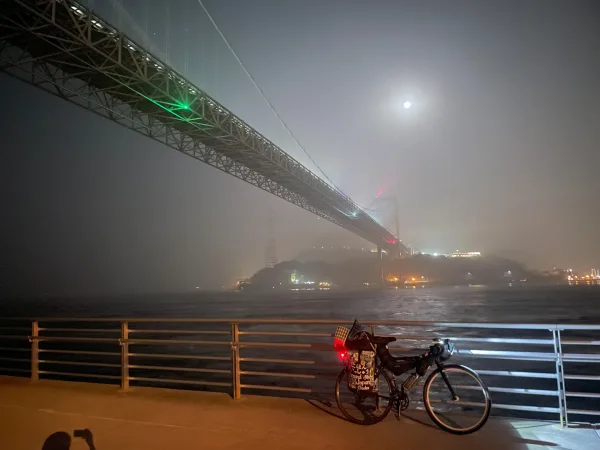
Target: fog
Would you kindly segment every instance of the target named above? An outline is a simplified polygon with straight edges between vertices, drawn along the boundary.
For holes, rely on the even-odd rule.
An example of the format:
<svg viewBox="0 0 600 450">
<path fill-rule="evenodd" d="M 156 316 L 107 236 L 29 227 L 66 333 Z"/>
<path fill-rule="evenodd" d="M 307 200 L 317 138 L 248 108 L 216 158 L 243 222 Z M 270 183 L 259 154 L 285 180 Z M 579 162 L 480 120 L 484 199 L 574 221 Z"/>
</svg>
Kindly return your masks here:
<svg viewBox="0 0 600 450">
<path fill-rule="evenodd" d="M 265 1 L 205 0 L 206 7 L 261 88 L 305 148 L 334 183 L 361 205 L 370 206 L 378 190 L 400 202 L 400 239 L 430 252 L 479 251 L 509 256 L 537 269 L 556 266 L 586 269 L 600 265 L 598 198 L 600 194 L 600 85 L 600 5 L 595 1 L 548 2 L 398 1 Z M 0 281 L 13 292 L 33 293 L 160 292 L 222 287 L 265 266 L 269 216 L 273 218 L 279 261 L 294 258 L 302 249 L 325 242 L 332 246 L 369 244 L 309 213 L 186 156 L 9 77 L 0 74 L 1 117 L 0 126 Z M 88 2 L 106 17 L 165 58 L 180 72 L 312 170 L 319 172 L 274 116 L 208 20 L 196 0 L 121 1 L 124 10 L 110 6 L 118 2 Z M 392 229 L 388 210 L 373 214 Z"/>
</svg>

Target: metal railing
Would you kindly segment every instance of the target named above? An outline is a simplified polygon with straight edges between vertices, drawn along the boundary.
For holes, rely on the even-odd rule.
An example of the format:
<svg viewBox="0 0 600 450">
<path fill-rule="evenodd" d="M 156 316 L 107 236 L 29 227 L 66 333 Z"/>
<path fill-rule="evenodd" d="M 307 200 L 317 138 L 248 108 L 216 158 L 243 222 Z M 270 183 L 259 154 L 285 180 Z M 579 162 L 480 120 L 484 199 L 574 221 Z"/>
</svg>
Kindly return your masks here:
<svg viewBox="0 0 600 450">
<path fill-rule="evenodd" d="M 125 392 L 131 385 L 164 386 L 187 389 L 227 390 L 236 400 L 245 392 L 299 396 L 314 395 L 332 395 L 335 377 L 340 369 L 340 363 L 332 352 L 332 333 L 337 325 L 350 325 L 346 320 L 252 319 L 96 319 L 47 318 L 43 319 L 0 319 L 0 373 L 28 376 L 35 382 L 41 377 L 80 380 L 118 384 Z M 570 422 L 592 422 L 600 413 L 598 409 L 600 394 L 600 352 L 600 325 L 579 325 L 381 321 L 364 321 L 376 334 L 397 336 L 397 343 L 390 346 L 392 353 L 400 354 L 414 348 L 426 348 L 434 337 L 450 338 L 457 344 L 458 352 L 452 361 L 470 366 L 484 378 L 493 396 L 495 412 L 537 418 L 556 418 L 565 426 Z"/>
</svg>

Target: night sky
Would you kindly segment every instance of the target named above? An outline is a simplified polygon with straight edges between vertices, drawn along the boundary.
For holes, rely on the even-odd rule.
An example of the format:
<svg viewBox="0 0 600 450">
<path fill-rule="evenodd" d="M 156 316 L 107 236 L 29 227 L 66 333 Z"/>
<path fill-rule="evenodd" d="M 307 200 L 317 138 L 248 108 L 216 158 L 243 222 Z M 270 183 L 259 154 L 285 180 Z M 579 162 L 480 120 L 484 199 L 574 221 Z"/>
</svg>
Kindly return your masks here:
<svg viewBox="0 0 600 450">
<path fill-rule="evenodd" d="M 377 1 L 205 0 L 205 4 L 241 59 L 305 148 L 339 188 L 366 207 L 378 191 L 399 197 L 401 240 L 431 252 L 479 251 L 510 256 L 534 268 L 569 267 L 582 270 L 600 266 L 600 148 L 600 4 L 596 1 Z M 1 119 L 0 124 L 0 284 L 12 292 L 63 294 L 115 292 L 159 292 L 221 287 L 242 276 L 248 276 L 264 265 L 269 210 L 274 218 L 279 260 L 292 258 L 303 249 L 317 244 L 370 246 L 337 227 L 223 173 L 27 85 L 0 74 Z M 195 0 L 135 0 L 109 1 L 86 1 L 111 23 L 122 26 L 138 43 L 147 45 L 192 81 L 313 170 L 319 172 L 288 135 L 234 59 Z M 377 214 L 384 225 L 392 225 L 386 212 Z M 408 99 L 414 105 L 408 110 L 401 106 Z"/>
</svg>

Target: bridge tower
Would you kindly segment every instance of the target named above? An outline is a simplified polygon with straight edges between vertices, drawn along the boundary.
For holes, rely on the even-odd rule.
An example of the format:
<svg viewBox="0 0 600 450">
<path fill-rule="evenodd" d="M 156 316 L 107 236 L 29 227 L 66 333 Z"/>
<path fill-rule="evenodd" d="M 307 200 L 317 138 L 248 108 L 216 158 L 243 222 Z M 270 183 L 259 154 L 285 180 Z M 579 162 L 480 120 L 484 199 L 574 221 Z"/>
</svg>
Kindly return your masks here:
<svg viewBox="0 0 600 450">
<path fill-rule="evenodd" d="M 274 223 L 274 219 L 272 211 L 269 211 L 267 229 L 267 245 L 265 257 L 265 267 L 271 268 L 275 267 L 278 263 L 276 247 L 276 240 Z"/>
<path fill-rule="evenodd" d="M 395 236 L 396 240 L 393 251 L 389 256 L 397 258 L 401 256 L 403 247 L 399 237 L 400 235 L 400 229 L 399 206 L 398 197 L 395 195 L 388 197 L 376 197 L 373 201 L 370 206 L 371 207 L 377 203 L 382 202 L 392 203 L 393 207 L 393 224 L 395 228 Z M 404 247 L 405 252 L 409 251 Z"/>
</svg>

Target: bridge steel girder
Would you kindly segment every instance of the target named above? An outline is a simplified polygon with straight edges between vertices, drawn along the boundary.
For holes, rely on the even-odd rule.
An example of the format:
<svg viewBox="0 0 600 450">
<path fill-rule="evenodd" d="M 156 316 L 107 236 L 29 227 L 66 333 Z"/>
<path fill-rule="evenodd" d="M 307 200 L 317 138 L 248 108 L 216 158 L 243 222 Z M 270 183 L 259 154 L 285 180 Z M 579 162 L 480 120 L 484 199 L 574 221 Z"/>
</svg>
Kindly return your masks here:
<svg viewBox="0 0 600 450">
<path fill-rule="evenodd" d="M 0 0 L 0 71 L 70 102 L 205 163 L 317 215 L 389 251 L 398 249 L 397 239 L 347 196 L 327 183 L 178 73 L 112 26 L 75 1 L 69 0 Z"/>
</svg>

